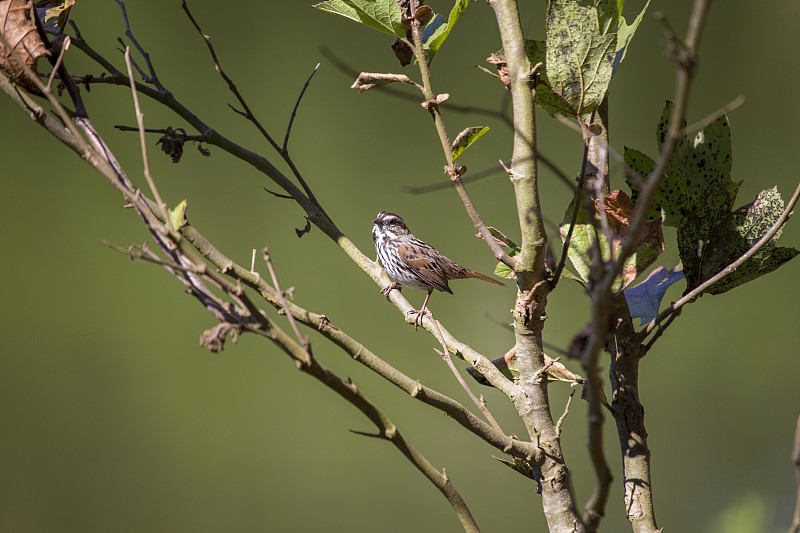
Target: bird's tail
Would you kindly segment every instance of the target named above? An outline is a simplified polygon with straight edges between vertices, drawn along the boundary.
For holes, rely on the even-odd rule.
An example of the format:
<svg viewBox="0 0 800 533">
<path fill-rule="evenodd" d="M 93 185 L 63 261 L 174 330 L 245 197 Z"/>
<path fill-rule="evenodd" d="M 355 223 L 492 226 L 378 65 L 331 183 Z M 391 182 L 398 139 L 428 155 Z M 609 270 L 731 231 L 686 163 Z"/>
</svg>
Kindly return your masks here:
<svg viewBox="0 0 800 533">
<path fill-rule="evenodd" d="M 467 269 L 465 269 L 465 277 L 478 279 L 481 280 L 492 283 L 497 285 L 504 286 L 502 282 L 483 274 Z"/>
</svg>

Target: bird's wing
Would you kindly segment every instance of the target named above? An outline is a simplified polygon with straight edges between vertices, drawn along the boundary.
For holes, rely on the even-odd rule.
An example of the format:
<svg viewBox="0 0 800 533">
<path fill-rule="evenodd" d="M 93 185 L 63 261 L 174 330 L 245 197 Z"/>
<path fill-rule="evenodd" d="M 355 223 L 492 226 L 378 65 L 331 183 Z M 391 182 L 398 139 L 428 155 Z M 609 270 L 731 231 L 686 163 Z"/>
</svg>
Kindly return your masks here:
<svg viewBox="0 0 800 533">
<path fill-rule="evenodd" d="M 422 241 L 417 240 L 416 245 L 399 244 L 397 247 L 397 253 L 400 259 L 411 267 L 416 275 L 426 283 L 443 292 L 447 292 L 452 294 L 448 284 L 448 280 L 440 265 L 436 260 L 438 253 L 433 247 Z"/>
</svg>

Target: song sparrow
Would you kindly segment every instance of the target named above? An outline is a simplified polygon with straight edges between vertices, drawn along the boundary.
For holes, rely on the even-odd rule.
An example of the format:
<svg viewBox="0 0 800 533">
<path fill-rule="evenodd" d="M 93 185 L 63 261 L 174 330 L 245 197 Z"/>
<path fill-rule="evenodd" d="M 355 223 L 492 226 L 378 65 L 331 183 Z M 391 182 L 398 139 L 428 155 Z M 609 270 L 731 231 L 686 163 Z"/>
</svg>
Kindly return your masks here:
<svg viewBox="0 0 800 533">
<path fill-rule="evenodd" d="M 421 310 L 416 311 L 415 327 L 421 324 L 430 297 L 434 289 L 453 294 L 447 282 L 452 279 L 475 278 L 502 286 L 501 282 L 461 266 L 443 255 L 433 247 L 412 234 L 401 217 L 391 212 L 381 211 L 373 221 L 372 238 L 375 243 L 378 259 L 393 282 L 382 289 L 382 293 L 388 297 L 390 291 L 401 286 L 428 291 Z"/>
</svg>

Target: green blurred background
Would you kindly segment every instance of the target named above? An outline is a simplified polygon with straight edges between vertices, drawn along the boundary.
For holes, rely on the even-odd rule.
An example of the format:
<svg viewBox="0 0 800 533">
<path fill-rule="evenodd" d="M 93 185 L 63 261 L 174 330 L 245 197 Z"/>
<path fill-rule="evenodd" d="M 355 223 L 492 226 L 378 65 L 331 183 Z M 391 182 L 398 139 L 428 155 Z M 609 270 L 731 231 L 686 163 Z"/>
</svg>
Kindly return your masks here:
<svg viewBox="0 0 800 533">
<path fill-rule="evenodd" d="M 356 410 L 303 374 L 274 346 L 248 335 L 216 356 L 198 346 L 198 335 L 214 321 L 167 273 L 155 266 L 131 262 L 99 244 L 105 239 L 123 246 L 148 240 L 145 230 L 112 187 L 4 98 L 0 98 L 4 259 L 0 267 L 5 282 L 0 363 L 0 530 L 12 532 L 457 531 L 461 528 L 444 499 L 392 446 L 347 432 L 373 429 Z M 724 296 L 706 297 L 689 307 L 642 364 L 641 394 L 648 416 L 657 518 L 670 531 L 744 533 L 786 530 L 796 491 L 789 455 L 800 398 L 798 261 Z M 204 30 L 212 36 L 223 64 L 272 135 L 281 136 L 299 89 L 317 61 L 323 63 L 302 104 L 291 144 L 293 155 L 338 226 L 371 256 L 370 221 L 380 209 L 400 212 L 414 232 L 470 268 L 491 273 L 494 263 L 452 190 L 414 197 L 404 187 L 443 182 L 441 150 L 428 116 L 416 103 L 348 89 L 351 82 L 319 52 L 324 45 L 359 71 L 400 71 L 384 36 L 310 8 L 310 2 L 255 2 L 228 11 L 221 2 L 194 0 L 191 5 Z M 251 249 L 269 245 L 284 286 L 295 286 L 298 304 L 322 313 L 408 375 L 468 402 L 439 358 L 431 335 L 411 329 L 368 279 L 317 229 L 299 241 L 292 228 L 305 224 L 298 206 L 263 193 L 266 177 L 213 147 L 207 159 L 188 146 L 182 163 L 174 165 L 151 145 L 152 172 L 170 205 L 188 198 L 190 221 L 237 262 L 249 263 Z M 748 102 L 732 114 L 735 180 L 745 179 L 737 205 L 751 201 L 760 190 L 776 185 L 787 198 L 796 183 L 800 76 L 794 64 L 800 3 L 783 0 L 757 12 L 745 2 L 719 2 L 711 9 L 690 107 L 690 123 L 744 94 Z M 345 354 L 315 336 L 315 353 L 334 371 L 353 378 L 435 465 L 444 466 L 486 532 L 517 528 L 545 531 L 540 502 L 530 483 L 491 458 L 498 453 L 442 415 L 422 405 L 353 363 Z M 176 1 L 128 3 L 134 31 L 152 56 L 163 83 L 208 123 L 247 147 L 273 156 L 252 126 L 227 108 L 232 99 Z M 663 9 L 680 35 L 685 31 L 689 2 L 654 1 L 611 88 L 611 142 L 656 154 L 654 126 L 673 89 L 674 67 L 665 56 L 663 29 L 651 13 Z M 435 91 L 450 93 L 452 103 L 499 108 L 505 91 L 475 67 L 500 46 L 490 7 L 476 1 L 434 62 Z M 498 357 L 513 341 L 507 328 L 514 290 L 468 281 L 454 283 L 455 295 L 435 294 L 431 308 L 453 333 L 482 352 Z M 135 124 L 129 90 L 95 85 L 87 99 L 91 114 L 131 176 L 144 186 L 137 136 L 115 131 L 113 124 Z M 122 66 L 115 39 L 124 32 L 115 2 L 86 0 L 71 12 L 88 41 Z M 550 298 L 545 339 L 563 347 L 588 319 L 587 300 L 574 284 L 564 283 Z M 469 125 L 486 124 L 493 129 L 462 158 L 473 172 L 510 156 L 510 132 L 494 119 L 446 112 L 450 135 Z M 585 404 L 576 401 L 565 423 L 563 441 L 579 502 L 585 502 L 594 481 L 586 454 Z M 475 204 L 487 221 L 515 236 L 515 207 L 508 179 L 499 174 L 470 185 Z M 539 147 L 571 175 L 578 171 L 582 144 L 574 133 L 541 113 Z M 625 531 L 616 431 L 607 423 L 607 453 L 616 478 L 603 530 Z M 570 193 L 552 174 L 542 170 L 542 195 L 547 218 L 560 221 Z M 523 428 L 502 394 L 481 388 L 506 430 L 523 435 Z M 531 37 L 543 36 L 544 1 L 523 5 L 523 23 Z M 142 100 L 147 127 L 186 126 L 153 102 Z M 74 49 L 65 58 L 73 73 L 100 72 Z M 792 219 L 781 242 L 800 247 L 800 222 Z M 553 408 L 560 414 L 569 390 L 553 385 Z M 675 263 L 674 232 L 669 230 L 664 265 Z M 431 1 L 437 12 L 449 10 L 450 2 Z M 642 3 L 630 2 L 629 21 Z M 422 293 L 405 293 L 418 306 Z M 676 300 L 682 286 L 666 295 Z"/>
</svg>

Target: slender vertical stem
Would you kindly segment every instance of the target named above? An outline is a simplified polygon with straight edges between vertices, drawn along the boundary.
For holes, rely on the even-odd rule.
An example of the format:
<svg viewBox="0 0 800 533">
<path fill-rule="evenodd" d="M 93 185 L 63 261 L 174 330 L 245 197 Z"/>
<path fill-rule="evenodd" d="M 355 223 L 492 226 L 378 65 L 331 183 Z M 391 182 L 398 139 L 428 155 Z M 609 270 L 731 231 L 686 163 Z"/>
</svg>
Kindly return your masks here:
<svg viewBox="0 0 800 533">
<path fill-rule="evenodd" d="M 542 346 L 542 332 L 544 323 L 546 300 L 550 285 L 545 279 L 544 260 L 547 242 L 538 196 L 534 96 L 531 84 L 531 65 L 525 53 L 525 41 L 521 27 L 517 3 L 513 0 L 489 0 L 496 16 L 510 76 L 510 89 L 513 109 L 514 137 L 510 177 L 514 189 L 521 236 L 521 251 L 516 257 L 515 269 L 519 291 L 513 314 L 518 366 L 520 374 L 519 380 L 523 393 L 514 399 L 515 407 L 522 418 L 532 439 L 540 445 L 544 454 L 544 460 L 534 473 L 540 483 L 543 510 L 551 532 L 584 531 L 572 494 L 569 473 L 563 456 L 557 426 L 550 409 L 547 380 L 544 376 L 544 354 Z"/>
</svg>

